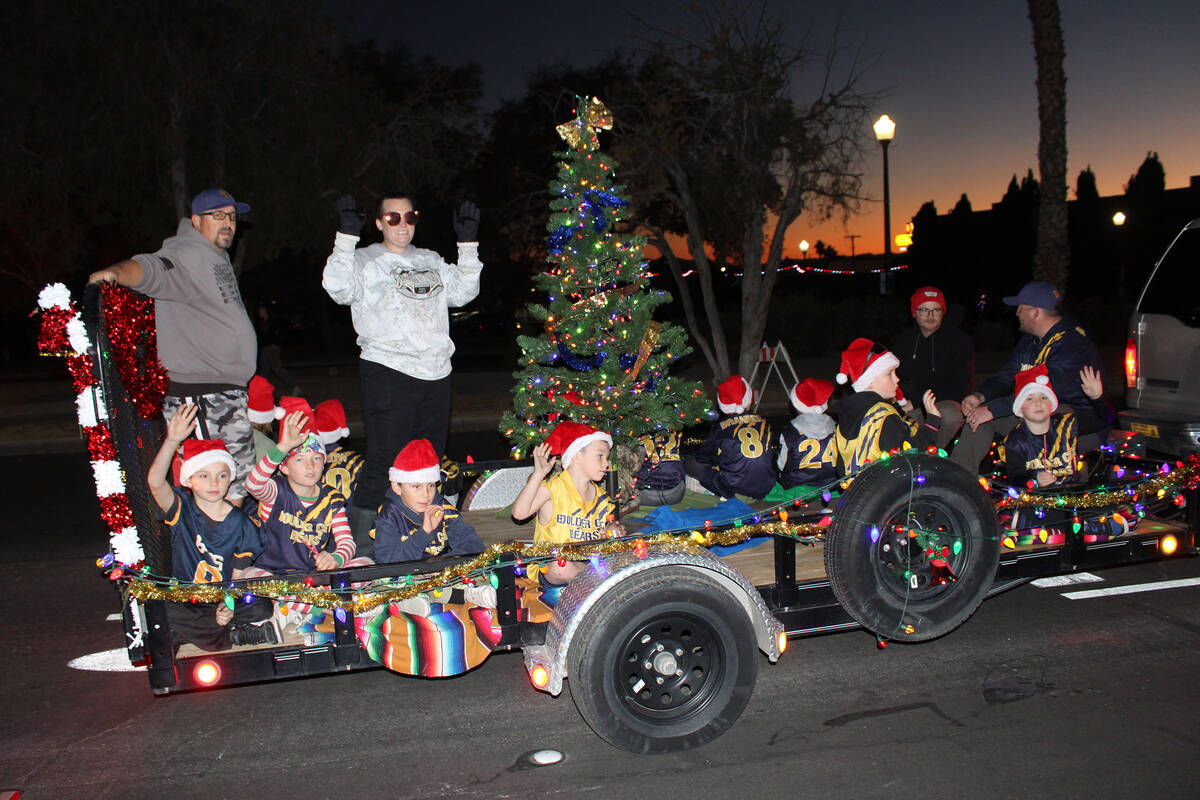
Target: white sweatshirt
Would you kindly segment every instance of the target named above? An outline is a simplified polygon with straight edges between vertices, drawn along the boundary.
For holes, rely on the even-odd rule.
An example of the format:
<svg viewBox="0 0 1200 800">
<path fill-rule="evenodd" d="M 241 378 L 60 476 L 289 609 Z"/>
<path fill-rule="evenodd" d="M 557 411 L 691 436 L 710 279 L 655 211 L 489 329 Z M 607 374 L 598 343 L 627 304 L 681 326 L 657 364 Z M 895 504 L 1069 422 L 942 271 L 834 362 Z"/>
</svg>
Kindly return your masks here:
<svg viewBox="0 0 1200 800">
<path fill-rule="evenodd" d="M 395 253 L 378 243 L 356 250 L 358 237 L 340 232 L 336 234 L 333 250 L 324 267 L 322 285 L 336 303 L 350 306 L 362 358 L 422 380 L 436 380 L 449 376 L 454 345 L 450 338 L 448 308 L 466 305 L 479 294 L 481 267 L 477 243 L 458 243 L 458 265 L 448 264 L 435 252 L 411 246 L 402 253 Z"/>
</svg>

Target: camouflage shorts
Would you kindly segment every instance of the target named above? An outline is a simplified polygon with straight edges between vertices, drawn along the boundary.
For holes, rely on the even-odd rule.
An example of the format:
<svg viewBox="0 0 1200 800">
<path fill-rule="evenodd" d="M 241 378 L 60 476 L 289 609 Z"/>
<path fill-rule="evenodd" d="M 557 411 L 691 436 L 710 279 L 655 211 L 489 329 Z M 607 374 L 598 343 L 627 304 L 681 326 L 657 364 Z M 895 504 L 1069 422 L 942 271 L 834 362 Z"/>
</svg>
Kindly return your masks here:
<svg viewBox="0 0 1200 800">
<path fill-rule="evenodd" d="M 234 500 L 246 497 L 245 480 L 256 462 L 253 433 L 247 414 L 248 396 L 246 390 L 227 390 L 196 396 L 191 398 L 200 408 L 195 436 L 202 438 L 223 439 L 238 468 L 228 491 L 228 499 Z M 164 416 L 168 422 L 185 398 L 174 396 L 166 396 L 163 405 Z"/>
</svg>

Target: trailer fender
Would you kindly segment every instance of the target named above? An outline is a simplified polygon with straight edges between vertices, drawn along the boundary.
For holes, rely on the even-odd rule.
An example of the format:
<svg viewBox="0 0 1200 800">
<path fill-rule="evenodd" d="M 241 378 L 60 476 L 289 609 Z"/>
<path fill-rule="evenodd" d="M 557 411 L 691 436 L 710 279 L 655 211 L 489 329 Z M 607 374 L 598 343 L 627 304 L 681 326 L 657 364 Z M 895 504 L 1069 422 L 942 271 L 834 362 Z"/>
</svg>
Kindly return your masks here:
<svg viewBox="0 0 1200 800">
<path fill-rule="evenodd" d="M 632 575 L 668 566 L 689 568 L 714 579 L 738 601 L 754 629 L 756 645 L 774 664 L 781 654 L 780 640 L 784 627 L 770 612 L 758 591 L 741 573 L 725 564 L 708 551 L 689 553 L 656 553 L 652 547 L 647 557 L 640 558 L 631 553 L 612 556 L 601 562 L 604 566 L 589 568 L 564 589 L 548 627 L 544 644 L 527 646 L 523 650 L 526 668 L 534 682 L 535 687 L 556 696 L 561 693 L 563 680 L 567 675 L 567 658 L 571 644 L 581 622 L 593 608 L 604 602 L 605 595 Z M 547 671 L 546 685 L 540 685 L 534 673 L 539 667 Z"/>
</svg>

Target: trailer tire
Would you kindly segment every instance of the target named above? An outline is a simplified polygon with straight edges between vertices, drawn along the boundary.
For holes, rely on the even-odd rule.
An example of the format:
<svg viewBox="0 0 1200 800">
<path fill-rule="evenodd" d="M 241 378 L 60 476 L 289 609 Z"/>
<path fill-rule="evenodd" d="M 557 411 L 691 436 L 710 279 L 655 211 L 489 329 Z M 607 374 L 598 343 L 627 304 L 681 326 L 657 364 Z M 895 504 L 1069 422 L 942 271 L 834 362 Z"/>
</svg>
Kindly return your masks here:
<svg viewBox="0 0 1200 800">
<path fill-rule="evenodd" d="M 698 747 L 720 736 L 736 721 L 750 700 L 757 673 L 757 651 L 753 627 L 742 605 L 718 581 L 692 569 L 665 567 L 633 574 L 602 597 L 581 622 L 573 638 L 568 655 L 568 683 L 578 711 L 596 734 L 615 746 L 634 753 L 662 753 Z"/>
<path fill-rule="evenodd" d="M 945 458 L 908 454 L 882 461 L 857 475 L 838 501 L 825 542 L 825 564 L 831 586 L 842 607 L 867 630 L 887 639 L 915 642 L 942 636 L 966 621 L 979 606 L 993 582 L 999 558 L 1000 531 L 992 503 L 974 475 Z"/>
</svg>

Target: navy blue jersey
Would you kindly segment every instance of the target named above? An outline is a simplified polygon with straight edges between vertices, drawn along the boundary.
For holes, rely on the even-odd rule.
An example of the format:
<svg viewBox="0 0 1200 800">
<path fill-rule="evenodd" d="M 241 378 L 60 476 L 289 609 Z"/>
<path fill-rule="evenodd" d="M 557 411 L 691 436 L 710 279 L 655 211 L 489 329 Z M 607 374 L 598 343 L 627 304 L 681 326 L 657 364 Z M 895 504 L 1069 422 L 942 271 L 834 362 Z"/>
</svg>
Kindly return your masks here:
<svg viewBox="0 0 1200 800">
<path fill-rule="evenodd" d="M 924 424 L 919 424 L 901 412 L 893 402 L 885 400 L 874 391 L 865 390 L 843 398 L 838 407 L 839 422 L 835 432 L 839 471 L 843 475 L 856 472 L 867 464 L 878 460 L 882 453 L 912 447 L 923 449 L 935 444 L 941 417 L 928 415 Z"/>
<path fill-rule="evenodd" d="M 214 525 L 212 520 L 199 509 L 190 491 L 173 485 L 175 501 L 163 517 L 164 523 L 172 532 L 173 577 L 179 580 L 197 583 L 219 583 L 230 579 L 234 568 L 246 568 L 265 547 L 265 534 L 236 507 L 231 508 L 225 519 Z"/>
<path fill-rule="evenodd" d="M 277 485 L 277 495 L 269 517 L 262 524 L 267 536 L 266 547 L 254 565 L 271 572 L 294 570 L 312 571 L 316 569 L 315 560 L 317 553 L 323 551 L 334 553 L 337 547 L 334 537 L 334 522 L 340 511 L 344 516 L 344 499 L 341 494 L 320 483 L 320 494 L 315 502 L 306 509 L 284 476 L 275 476 L 270 479 Z"/>
<path fill-rule="evenodd" d="M 1049 431 L 1045 434 L 1035 434 L 1030 431 L 1023 420 L 1009 432 L 998 450 L 998 455 L 1004 464 L 1009 484 L 1020 486 L 1037 485 L 1036 476 L 1038 471 L 1045 470 L 1056 476 L 1058 482 L 1069 480 L 1075 473 L 1075 465 L 1077 436 L 1075 415 L 1068 410 L 1051 416 Z"/>
<path fill-rule="evenodd" d="M 472 526 L 462 519 L 460 512 L 452 505 L 445 502 L 440 493 L 435 494 L 431 505 L 440 505 L 443 510 L 443 518 L 438 528 L 431 532 L 424 531 L 424 514 L 418 514 L 407 507 L 396 492 L 389 488 L 375 522 L 375 559 L 381 563 L 416 560 L 440 556 L 459 555 L 481 553 L 485 548 L 483 542 Z"/>
<path fill-rule="evenodd" d="M 730 496 L 735 493 L 762 498 L 774 487 L 777 477 L 775 462 L 776 443 L 769 424 L 757 414 L 728 415 L 715 423 L 700 451 L 695 456 L 695 461 L 712 467 L 717 471 L 714 481 L 723 496 Z"/>
<path fill-rule="evenodd" d="M 837 450 L 832 419 L 825 417 L 830 423 L 822 428 L 827 430 L 823 436 L 803 433 L 793 424 L 786 426 L 781 436 L 781 446 L 777 464 L 779 468 L 779 483 L 783 488 L 788 489 L 803 485 L 820 486 L 831 482 L 838 477 Z"/>
<path fill-rule="evenodd" d="M 686 479 L 679 451 L 680 445 L 680 434 L 673 431 L 659 431 L 652 435 L 642 436 L 640 440 L 644 455 L 642 467 L 635 476 L 639 487 L 662 491 L 676 487 Z"/>
</svg>

